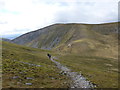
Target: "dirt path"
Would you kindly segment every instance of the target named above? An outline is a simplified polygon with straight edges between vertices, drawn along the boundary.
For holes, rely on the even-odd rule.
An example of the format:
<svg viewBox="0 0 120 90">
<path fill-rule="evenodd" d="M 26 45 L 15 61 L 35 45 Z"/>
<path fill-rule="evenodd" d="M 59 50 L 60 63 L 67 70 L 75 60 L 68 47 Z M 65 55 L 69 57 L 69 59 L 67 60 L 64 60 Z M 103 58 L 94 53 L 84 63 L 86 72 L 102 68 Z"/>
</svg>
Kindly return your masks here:
<svg viewBox="0 0 120 90">
<path fill-rule="evenodd" d="M 72 82 L 73 82 L 70 87 L 71 88 L 94 88 L 95 86 L 89 81 L 87 81 L 85 77 L 84 77 L 80 74 L 76 72 L 71 72 L 70 68 L 69 70 L 66 66 L 64 66 L 58 62 L 53 59 L 57 59 L 55 57 L 51 57 L 51 59 L 50 60 L 56 64 L 57 68 L 59 68 L 63 73 L 64 74 L 71 78 Z"/>
</svg>

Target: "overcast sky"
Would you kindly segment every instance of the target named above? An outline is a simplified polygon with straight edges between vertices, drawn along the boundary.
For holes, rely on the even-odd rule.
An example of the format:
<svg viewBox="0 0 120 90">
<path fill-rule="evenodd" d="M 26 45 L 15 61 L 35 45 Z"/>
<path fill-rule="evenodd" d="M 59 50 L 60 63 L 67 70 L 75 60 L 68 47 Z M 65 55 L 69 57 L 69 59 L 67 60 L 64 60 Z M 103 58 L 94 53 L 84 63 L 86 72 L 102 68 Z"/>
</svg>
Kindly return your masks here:
<svg viewBox="0 0 120 90">
<path fill-rule="evenodd" d="M 102 23 L 117 22 L 118 20 L 118 1 L 120 0 L 0 0 L 0 35 L 3 35 L 3 37 L 7 37 L 9 38 L 14 37 L 18 35 L 44 27 L 52 24 L 59 23 L 87 23 L 91 24 Z"/>
</svg>

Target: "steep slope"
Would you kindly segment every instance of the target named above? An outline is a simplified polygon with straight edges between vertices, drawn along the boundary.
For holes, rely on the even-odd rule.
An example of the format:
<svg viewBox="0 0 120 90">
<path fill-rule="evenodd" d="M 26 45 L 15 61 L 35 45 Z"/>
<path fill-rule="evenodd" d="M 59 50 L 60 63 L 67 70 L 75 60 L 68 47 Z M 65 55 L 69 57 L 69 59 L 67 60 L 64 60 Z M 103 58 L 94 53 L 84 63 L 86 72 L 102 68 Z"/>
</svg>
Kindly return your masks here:
<svg viewBox="0 0 120 90">
<path fill-rule="evenodd" d="M 59 70 L 55 67 L 54 63 L 53 63 L 47 58 L 46 54 L 48 53 L 52 53 L 52 52 L 44 50 L 40 50 L 28 47 L 18 45 L 6 42 L 3 41 L 2 56 L 2 88 L 61 88 L 59 87 L 67 88 L 68 86 L 67 82 L 65 82 L 69 79 L 64 75 L 61 75 Z"/>
<path fill-rule="evenodd" d="M 77 24 L 71 23 L 73 24 L 57 24 L 49 26 L 39 30 L 27 33 L 13 40 L 11 40 L 15 43 L 24 45 L 32 47 L 44 49 L 49 49 L 47 50 L 53 49 L 59 51 L 61 51 L 67 53 L 82 53 L 83 55 L 87 54 L 88 55 L 93 55 L 108 56 L 108 55 L 112 57 L 116 57 L 117 55 L 117 33 L 118 35 L 117 27 L 118 29 L 117 25 L 118 23 L 99 24 Z M 107 54 L 107 55 L 105 54 L 106 52 Z M 89 53 L 86 53 L 87 52 Z"/>
</svg>

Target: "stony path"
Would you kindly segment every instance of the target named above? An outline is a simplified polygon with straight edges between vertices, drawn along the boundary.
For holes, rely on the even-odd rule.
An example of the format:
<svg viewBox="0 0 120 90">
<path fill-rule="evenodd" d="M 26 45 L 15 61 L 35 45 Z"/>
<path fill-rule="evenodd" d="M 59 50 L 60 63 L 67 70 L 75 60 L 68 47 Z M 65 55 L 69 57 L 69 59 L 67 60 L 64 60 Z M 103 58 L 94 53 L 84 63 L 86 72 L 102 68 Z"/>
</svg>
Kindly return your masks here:
<svg viewBox="0 0 120 90">
<path fill-rule="evenodd" d="M 70 88 L 94 88 L 95 86 L 89 81 L 87 81 L 85 77 L 84 77 L 80 74 L 76 72 L 71 72 L 70 68 L 69 70 L 66 66 L 64 66 L 58 62 L 54 60 L 56 58 L 52 57 L 50 60 L 56 64 L 56 65 L 63 73 L 64 74 L 71 78 L 71 79 L 73 83 L 72 83 Z"/>
</svg>

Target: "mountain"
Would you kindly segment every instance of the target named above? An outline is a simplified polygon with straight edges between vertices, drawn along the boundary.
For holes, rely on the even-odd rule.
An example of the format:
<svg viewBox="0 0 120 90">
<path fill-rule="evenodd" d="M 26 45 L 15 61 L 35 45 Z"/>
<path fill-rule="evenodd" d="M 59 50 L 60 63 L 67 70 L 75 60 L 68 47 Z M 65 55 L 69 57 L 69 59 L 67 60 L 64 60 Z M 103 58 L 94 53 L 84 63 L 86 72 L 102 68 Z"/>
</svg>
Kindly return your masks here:
<svg viewBox="0 0 120 90">
<path fill-rule="evenodd" d="M 51 25 L 41 29 L 39 29 L 35 31 L 30 32 L 20 36 L 12 40 L 14 43 L 31 47 L 45 49 L 51 50 L 49 49 L 55 50 L 60 52 L 69 53 L 75 53 L 83 55 L 91 55 L 108 57 L 112 57 L 117 58 L 118 38 L 117 40 L 118 34 L 118 23 L 114 23 L 98 24 L 81 24 L 72 23 L 68 24 L 57 24 Z"/>
<path fill-rule="evenodd" d="M 3 67 L 2 68 L 2 83 L 3 81 L 2 87 L 5 88 L 60 88 L 66 88 L 70 87 L 72 83 L 74 83 L 67 75 L 56 67 L 56 64 L 50 61 L 47 56 L 48 53 L 53 56 L 55 61 L 60 63 L 61 65 L 65 66 L 73 72 L 73 76 L 76 72 L 84 76 L 84 77 L 98 87 L 95 88 L 118 88 L 118 76 L 119 72 L 118 67 L 118 28 L 118 23 L 96 24 L 78 24 L 72 23 L 70 24 L 56 24 L 34 31 L 25 34 L 12 40 L 13 43 L 2 41 L 2 63 L 0 63 Z M 80 80 L 78 76 L 79 75 L 76 76 L 77 80 Z M 65 69 L 66 71 L 66 68 L 62 68 Z"/>
</svg>

